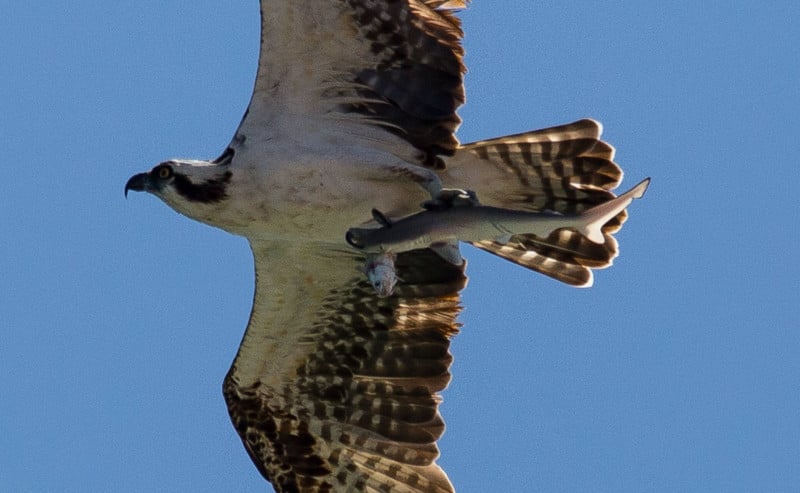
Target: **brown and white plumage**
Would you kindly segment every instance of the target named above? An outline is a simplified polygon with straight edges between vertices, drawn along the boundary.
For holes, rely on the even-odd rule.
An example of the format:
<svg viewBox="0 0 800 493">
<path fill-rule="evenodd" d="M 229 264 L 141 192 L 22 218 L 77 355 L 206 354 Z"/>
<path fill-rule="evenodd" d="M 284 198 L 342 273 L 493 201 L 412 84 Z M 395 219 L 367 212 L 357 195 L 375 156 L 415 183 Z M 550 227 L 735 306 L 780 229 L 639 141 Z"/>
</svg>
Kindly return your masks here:
<svg viewBox="0 0 800 493">
<path fill-rule="evenodd" d="M 256 467 L 278 492 L 450 492 L 454 489 L 435 461 L 444 425 L 438 411 L 439 393 L 449 383 L 449 339 L 458 332 L 459 292 L 467 283 L 463 271 L 426 249 L 399 254 L 395 263 L 399 283 L 390 297 L 379 297 L 362 272 L 364 259 L 344 243 L 346 229 L 368 222 L 373 206 L 393 215 L 407 215 L 445 187 L 474 189 L 483 204 L 520 209 L 577 212 L 609 199 L 623 174 L 613 160 L 614 148 L 600 140 L 600 126 L 593 120 L 460 146 L 454 134 L 460 122 L 455 110 L 464 102 L 461 26 L 451 9 L 466 7 L 465 0 L 261 0 L 262 33 L 259 66 L 251 103 L 228 149 L 215 161 L 172 160 L 131 178 L 125 189 L 151 192 L 184 215 L 249 238 L 256 266 L 256 289 L 251 316 L 240 349 L 224 382 L 224 394 L 235 427 Z M 606 243 L 598 246 L 576 232 L 561 230 L 546 238 L 519 236 L 504 246 L 485 240 L 474 245 L 569 284 L 588 285 L 592 269 L 608 266 L 618 251 L 612 235 L 625 219 L 624 211 L 604 227 Z"/>
<path fill-rule="evenodd" d="M 391 298 L 379 298 L 357 267 L 364 260 L 348 254 L 279 243 L 261 243 L 252 245 L 256 259 L 257 286 L 252 318 L 238 355 L 223 385 L 232 420 L 255 464 L 279 491 L 418 491 L 445 492 L 453 491 L 445 474 L 434 462 L 439 453 L 435 443 L 445 429 L 438 411 L 438 393 L 450 380 L 449 340 L 457 331 L 458 293 L 466 283 L 463 268 L 448 265 L 432 252 L 416 252 L 400 256 L 396 264 L 404 281 Z"/>
<path fill-rule="evenodd" d="M 455 110 L 464 102 L 462 48 L 460 23 L 450 10 L 436 10 L 439 6 L 464 7 L 465 1 L 409 0 L 375 0 L 273 1 L 261 0 L 262 29 L 261 51 L 253 98 L 240 130 L 246 132 L 265 130 L 263 125 L 279 121 L 283 125 L 298 125 L 298 136 L 330 124 L 332 120 L 370 122 L 399 136 L 413 146 L 415 159 L 433 162 L 439 154 L 451 155 L 458 145 L 454 133 L 460 121 Z M 352 131 L 362 133 L 372 126 L 361 125 Z M 383 135 L 375 140 L 387 140 Z"/>
<path fill-rule="evenodd" d="M 549 210 L 567 214 L 580 212 L 614 197 L 611 191 L 621 183 L 623 172 L 613 160 L 615 151 L 613 147 L 600 139 L 602 126 L 594 120 L 584 119 L 570 124 L 464 145 L 449 165 L 448 178 L 456 182 L 469 183 L 483 203 L 514 209 L 534 211 Z M 592 269 L 609 267 L 618 253 L 617 241 L 611 235 L 620 229 L 627 216 L 624 211 L 603 228 L 606 239 L 604 244 L 595 243 L 573 230 L 558 230 L 545 239 L 531 235 L 514 237 L 512 243 L 502 244 L 489 240 L 472 243 L 479 248 L 568 284 L 584 287 L 591 286 L 593 281 Z"/>
</svg>

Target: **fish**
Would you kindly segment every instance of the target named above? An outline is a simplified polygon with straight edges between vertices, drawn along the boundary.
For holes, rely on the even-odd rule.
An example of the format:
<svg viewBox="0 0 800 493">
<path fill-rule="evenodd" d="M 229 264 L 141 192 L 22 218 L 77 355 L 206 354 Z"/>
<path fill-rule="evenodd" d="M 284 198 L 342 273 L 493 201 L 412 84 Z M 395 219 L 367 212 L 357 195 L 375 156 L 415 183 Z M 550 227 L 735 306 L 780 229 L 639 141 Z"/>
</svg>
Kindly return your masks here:
<svg viewBox="0 0 800 493">
<path fill-rule="evenodd" d="M 641 198 L 649 186 L 650 178 L 646 178 L 625 193 L 577 214 L 561 214 L 550 211 L 532 212 L 480 205 L 477 200 L 448 207 L 434 207 L 392 222 L 379 210 L 373 209 L 373 217 L 382 226 L 378 228 L 350 228 L 346 233 L 345 239 L 350 246 L 369 254 L 397 254 L 417 249 L 430 248 L 446 260 L 456 265 L 464 263 L 457 246 L 459 241 L 472 242 L 490 240 L 506 244 L 516 235 L 534 235 L 544 238 L 554 231 L 564 228 L 574 229 L 594 243 L 604 244 L 606 240 L 602 228 L 622 211 L 635 199 Z"/>
</svg>

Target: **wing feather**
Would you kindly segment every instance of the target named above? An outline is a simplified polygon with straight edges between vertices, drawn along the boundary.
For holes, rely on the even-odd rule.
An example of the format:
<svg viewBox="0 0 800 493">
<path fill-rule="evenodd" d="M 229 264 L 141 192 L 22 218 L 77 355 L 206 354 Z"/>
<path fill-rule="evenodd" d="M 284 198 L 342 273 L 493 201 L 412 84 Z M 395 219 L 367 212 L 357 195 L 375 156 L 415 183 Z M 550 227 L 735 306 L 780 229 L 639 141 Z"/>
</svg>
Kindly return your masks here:
<svg viewBox="0 0 800 493">
<path fill-rule="evenodd" d="M 276 126 L 309 130 L 309 125 L 333 119 L 359 123 L 387 133 L 386 140 L 394 140 L 388 132 L 417 148 L 420 164 L 442 165 L 436 155 L 453 155 L 458 145 L 454 133 L 460 122 L 455 110 L 464 102 L 462 31 L 458 20 L 450 9 L 466 7 L 465 1 L 417 0 L 378 1 L 374 0 L 261 0 L 262 37 L 259 63 L 253 97 L 237 134 L 238 140 Z"/>
<path fill-rule="evenodd" d="M 439 393 L 450 381 L 449 339 L 459 331 L 455 318 L 460 309 L 458 293 L 466 283 L 462 268 L 450 265 L 429 251 L 410 252 L 397 258 L 398 274 L 404 281 L 390 298 L 380 298 L 357 268 L 363 259 L 344 253 L 330 253 L 329 245 L 297 249 L 277 242 L 252 243 L 256 263 L 257 283 L 253 312 L 241 348 L 224 383 L 224 392 L 233 423 L 256 466 L 278 491 L 453 491 L 448 479 L 435 462 L 439 454 L 436 442 L 445 429 L 438 409 Z"/>
</svg>

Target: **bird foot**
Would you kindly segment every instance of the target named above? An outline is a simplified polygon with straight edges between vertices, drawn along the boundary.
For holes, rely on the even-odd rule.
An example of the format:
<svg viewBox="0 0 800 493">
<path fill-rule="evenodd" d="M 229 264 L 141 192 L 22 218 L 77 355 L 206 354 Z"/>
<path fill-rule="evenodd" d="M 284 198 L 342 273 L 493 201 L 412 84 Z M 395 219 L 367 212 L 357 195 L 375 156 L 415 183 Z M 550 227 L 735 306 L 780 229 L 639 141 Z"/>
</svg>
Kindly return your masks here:
<svg viewBox="0 0 800 493">
<path fill-rule="evenodd" d="M 425 201 L 420 205 L 427 210 L 445 210 L 453 207 L 474 206 L 480 205 L 477 195 L 474 191 L 463 189 L 442 189 L 433 199 Z"/>
</svg>

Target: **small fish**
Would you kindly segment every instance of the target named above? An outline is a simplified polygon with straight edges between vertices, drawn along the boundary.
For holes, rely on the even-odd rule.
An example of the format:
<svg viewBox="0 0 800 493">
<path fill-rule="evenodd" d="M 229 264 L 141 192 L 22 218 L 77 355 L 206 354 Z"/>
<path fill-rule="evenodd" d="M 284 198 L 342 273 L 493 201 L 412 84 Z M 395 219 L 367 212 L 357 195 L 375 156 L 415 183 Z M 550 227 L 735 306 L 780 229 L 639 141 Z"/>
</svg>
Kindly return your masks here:
<svg viewBox="0 0 800 493">
<path fill-rule="evenodd" d="M 557 229 L 568 228 L 576 230 L 595 243 L 602 244 L 606 241 L 601 228 L 621 212 L 634 200 L 643 196 L 650 182 L 649 177 L 628 191 L 615 198 L 577 214 L 564 215 L 553 212 L 530 212 L 478 205 L 458 205 L 443 209 L 433 208 L 392 222 L 377 210 L 373 210 L 373 215 L 383 228 L 350 228 L 346 235 L 346 240 L 351 246 L 369 253 L 389 253 L 394 254 L 422 248 L 431 248 L 451 263 L 460 265 L 463 261 L 458 250 L 458 240 L 470 242 L 491 240 L 506 244 L 514 235 L 531 234 L 544 238 Z"/>
</svg>

